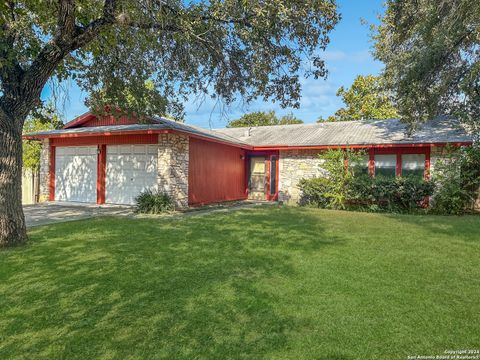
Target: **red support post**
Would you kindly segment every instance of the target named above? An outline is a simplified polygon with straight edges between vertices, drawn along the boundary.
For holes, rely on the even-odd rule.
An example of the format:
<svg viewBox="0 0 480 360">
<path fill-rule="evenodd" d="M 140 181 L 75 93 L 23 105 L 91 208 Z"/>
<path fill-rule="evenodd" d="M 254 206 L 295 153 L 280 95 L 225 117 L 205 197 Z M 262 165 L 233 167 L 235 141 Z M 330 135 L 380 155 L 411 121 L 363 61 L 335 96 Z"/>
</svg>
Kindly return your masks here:
<svg viewBox="0 0 480 360">
<path fill-rule="evenodd" d="M 106 171 L 106 144 L 98 145 L 97 166 L 97 204 L 105 204 L 105 193 Z"/>
<path fill-rule="evenodd" d="M 398 177 L 402 175 L 402 154 L 399 152 L 397 152 L 396 157 L 396 176 L 398 176 Z"/>
<path fill-rule="evenodd" d="M 50 157 L 49 166 L 49 201 L 54 201 L 55 199 L 55 171 L 56 163 L 55 165 L 56 155 L 55 146 L 54 146 L 50 144 L 49 147 L 49 153 Z"/>
<path fill-rule="evenodd" d="M 425 169 L 424 176 L 425 180 L 428 180 L 430 177 L 431 158 L 431 148 L 428 148 L 425 153 Z"/>
<path fill-rule="evenodd" d="M 375 149 L 371 148 L 369 150 L 369 157 L 368 166 L 369 174 L 372 176 L 374 176 L 374 171 L 375 167 L 374 160 L 374 150 Z"/>
</svg>

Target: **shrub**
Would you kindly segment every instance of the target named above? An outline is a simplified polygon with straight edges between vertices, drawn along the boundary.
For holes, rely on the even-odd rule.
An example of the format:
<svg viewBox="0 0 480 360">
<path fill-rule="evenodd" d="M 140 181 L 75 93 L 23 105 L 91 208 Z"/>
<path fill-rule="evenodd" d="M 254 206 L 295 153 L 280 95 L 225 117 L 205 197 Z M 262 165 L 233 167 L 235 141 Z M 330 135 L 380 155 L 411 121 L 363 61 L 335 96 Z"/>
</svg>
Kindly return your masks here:
<svg viewBox="0 0 480 360">
<path fill-rule="evenodd" d="M 413 177 L 386 177 L 378 176 L 374 178 L 368 175 L 355 175 L 355 166 L 345 167 L 345 159 L 350 164 L 356 164 L 365 153 L 338 149 L 327 151 L 319 155 L 324 162 L 321 167 L 327 172 L 325 177 L 309 179 L 302 179 L 299 183 L 299 187 L 302 191 L 302 196 L 300 200 L 300 205 L 310 205 L 323 208 L 344 209 L 351 209 L 384 210 L 400 212 L 408 212 L 423 206 L 426 198 L 432 195 L 434 188 L 434 183 Z"/>
<path fill-rule="evenodd" d="M 172 200 L 170 196 L 163 192 L 157 191 L 146 190 L 136 197 L 135 201 L 136 203 L 136 212 L 140 213 L 151 214 L 156 214 L 164 212 L 173 211 L 174 209 L 174 205 Z"/>
<path fill-rule="evenodd" d="M 332 207 L 332 203 L 330 195 L 333 191 L 332 186 L 332 182 L 329 178 L 320 177 L 319 178 L 305 179 L 300 180 L 299 187 L 302 191 L 302 196 L 300 200 L 300 205 L 311 205 L 316 206 L 322 208 L 328 208 Z"/>
<path fill-rule="evenodd" d="M 323 161 L 322 168 L 326 174 L 326 178 L 317 178 L 310 180 L 301 180 L 299 185 L 303 192 L 303 197 L 300 204 L 308 204 L 326 208 L 345 209 L 348 196 L 348 189 L 349 183 L 354 176 L 355 167 L 345 167 L 346 161 L 351 164 L 359 161 L 364 156 L 364 152 L 338 149 L 329 149 L 319 155 Z"/>
<path fill-rule="evenodd" d="M 413 177 L 381 177 L 359 176 L 350 178 L 345 187 L 345 200 L 342 208 L 351 209 L 375 211 L 379 211 L 410 212 L 423 206 L 425 199 L 433 194 L 434 186 L 432 182 L 426 181 Z M 316 178 L 312 179 L 303 179 L 299 185 L 303 193 L 301 201 L 301 205 L 311 205 L 323 208 L 339 208 L 336 204 L 334 192 L 335 188 L 330 179 L 326 178 Z"/>
<path fill-rule="evenodd" d="M 453 148 L 447 148 L 446 154 L 444 158 L 436 162 L 434 166 L 433 180 L 437 186 L 437 190 L 433 196 L 432 207 L 433 212 L 445 214 L 463 214 L 465 210 L 472 209 L 476 200 L 479 196 L 480 180 L 480 144 L 469 147 Z"/>
<path fill-rule="evenodd" d="M 427 198 L 433 194 L 435 186 L 432 182 L 423 180 L 416 177 L 385 177 L 379 176 L 375 177 L 365 176 L 353 178 L 350 184 L 349 191 L 349 201 L 351 206 L 355 206 L 372 210 L 383 210 L 399 212 L 410 212 L 423 206 Z"/>
</svg>

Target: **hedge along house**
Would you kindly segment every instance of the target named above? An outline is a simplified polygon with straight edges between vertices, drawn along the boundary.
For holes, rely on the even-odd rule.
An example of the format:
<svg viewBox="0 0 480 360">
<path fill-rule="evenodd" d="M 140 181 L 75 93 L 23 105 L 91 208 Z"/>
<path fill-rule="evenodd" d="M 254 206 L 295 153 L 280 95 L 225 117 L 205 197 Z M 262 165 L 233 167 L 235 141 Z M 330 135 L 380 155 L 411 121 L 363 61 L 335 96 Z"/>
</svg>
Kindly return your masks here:
<svg viewBox="0 0 480 360">
<path fill-rule="evenodd" d="M 363 149 L 367 155 L 363 164 L 366 173 L 396 176 L 412 173 L 428 178 L 433 164 L 448 143 L 454 146 L 471 145 L 472 137 L 452 119 L 438 118 L 427 123 L 411 136 L 407 136 L 405 125 L 397 120 L 335 122 L 330 123 L 208 130 L 162 118 L 150 118 L 146 124 L 131 118 L 98 117 L 88 113 L 66 124 L 63 129 L 29 134 L 23 137 L 42 141 L 40 182 L 42 200 L 105 204 L 133 204 L 136 196 L 146 189 L 159 190 L 170 195 L 178 208 L 232 200 L 257 199 L 276 201 L 297 202 L 301 195 L 297 185 L 300 179 L 323 175 L 319 152 L 329 148 L 342 148 Z"/>
</svg>

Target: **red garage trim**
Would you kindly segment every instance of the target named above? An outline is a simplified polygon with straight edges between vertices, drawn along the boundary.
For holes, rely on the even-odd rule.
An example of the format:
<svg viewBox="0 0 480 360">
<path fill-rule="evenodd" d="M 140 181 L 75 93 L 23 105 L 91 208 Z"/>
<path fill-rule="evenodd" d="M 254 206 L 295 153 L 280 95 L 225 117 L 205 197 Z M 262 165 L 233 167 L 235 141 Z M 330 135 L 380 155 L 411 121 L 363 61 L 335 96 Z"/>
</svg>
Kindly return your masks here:
<svg viewBox="0 0 480 360">
<path fill-rule="evenodd" d="M 104 144 L 98 146 L 97 169 L 97 204 L 105 204 L 105 194 L 106 172 L 106 145 Z"/>
<path fill-rule="evenodd" d="M 38 140 L 46 138 L 53 139 L 65 138 L 74 139 L 78 139 L 90 137 L 98 137 L 121 136 L 144 135 L 151 135 L 164 133 L 168 133 L 168 130 L 133 130 L 131 131 L 119 131 L 109 132 L 101 131 L 85 133 L 62 133 L 39 135 L 35 135 L 31 136 L 27 135 L 22 136 L 23 139 L 28 140 Z"/>
<path fill-rule="evenodd" d="M 50 161 L 49 166 L 49 201 L 54 201 L 55 199 L 55 178 L 56 156 L 56 148 L 51 143 L 49 146 Z"/>
<path fill-rule="evenodd" d="M 158 144 L 158 134 L 135 134 L 133 135 L 108 135 L 80 137 L 71 137 L 51 138 L 50 141 L 56 146 L 77 146 L 100 145 L 111 145 L 134 144 Z"/>
</svg>

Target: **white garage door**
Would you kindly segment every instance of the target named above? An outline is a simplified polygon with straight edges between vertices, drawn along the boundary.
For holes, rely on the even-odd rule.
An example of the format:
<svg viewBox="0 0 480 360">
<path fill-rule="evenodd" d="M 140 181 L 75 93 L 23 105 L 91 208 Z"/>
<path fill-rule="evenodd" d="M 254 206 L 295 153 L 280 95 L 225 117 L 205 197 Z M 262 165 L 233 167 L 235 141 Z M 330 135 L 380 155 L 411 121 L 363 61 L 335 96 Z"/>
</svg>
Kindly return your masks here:
<svg viewBox="0 0 480 360">
<path fill-rule="evenodd" d="M 112 145 L 107 147 L 106 170 L 106 203 L 115 204 L 134 204 L 136 196 L 146 189 L 156 190 L 157 186 L 157 169 L 158 145 Z"/>
<path fill-rule="evenodd" d="M 97 146 L 83 146 L 81 147 L 57 147 L 55 155 L 55 200 L 60 201 L 69 201 L 91 203 L 96 203 L 97 163 Z"/>
</svg>

